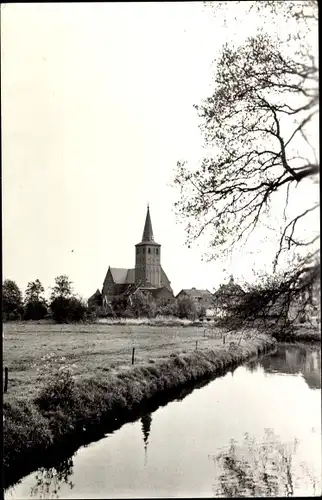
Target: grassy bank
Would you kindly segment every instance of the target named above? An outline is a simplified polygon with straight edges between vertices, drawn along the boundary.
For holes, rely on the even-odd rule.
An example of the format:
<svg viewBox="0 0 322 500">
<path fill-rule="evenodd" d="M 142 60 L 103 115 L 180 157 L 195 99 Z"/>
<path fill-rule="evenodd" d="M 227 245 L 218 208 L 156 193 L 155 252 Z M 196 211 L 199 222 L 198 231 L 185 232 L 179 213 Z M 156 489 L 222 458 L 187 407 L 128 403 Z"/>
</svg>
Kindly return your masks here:
<svg viewBox="0 0 322 500">
<path fill-rule="evenodd" d="M 94 376 L 98 379 L 105 377 L 107 372 L 113 373 L 131 366 L 132 351 L 135 347 L 135 365 L 139 365 L 161 361 L 168 358 L 172 353 L 180 354 L 187 354 L 194 351 L 198 341 L 198 349 L 216 349 L 223 344 L 222 331 L 218 329 L 210 328 L 206 324 L 204 328 L 190 326 L 151 326 L 143 324 L 137 325 L 80 324 L 59 325 L 47 323 L 27 322 L 3 324 L 3 365 L 8 367 L 9 371 L 8 394 L 4 395 L 5 399 L 22 394 L 31 399 L 35 397 L 41 388 L 42 380 L 38 371 L 44 364 L 44 357 L 52 353 L 57 357 L 65 358 L 64 365 L 70 365 L 75 364 L 74 372 L 78 381 L 82 381 L 90 377 Z M 230 336 L 226 336 L 229 343 Z"/>
<path fill-rule="evenodd" d="M 319 327 L 312 327 L 309 325 L 298 325 L 294 327 L 292 332 L 284 334 L 280 334 L 277 332 L 274 337 L 279 341 L 298 342 L 321 342 L 321 332 Z"/>
<path fill-rule="evenodd" d="M 167 316 L 157 315 L 156 317 L 152 318 L 143 317 L 139 318 L 100 318 L 95 322 L 99 324 L 116 325 L 130 325 L 132 326 L 137 325 L 160 326 L 202 326 L 212 321 L 211 317 L 202 320 L 196 319 L 197 320 L 192 320 L 185 318 L 180 318 L 173 316 Z"/>
<path fill-rule="evenodd" d="M 104 376 L 84 378 L 80 380 L 73 381 L 69 379 L 56 380 L 48 386 L 44 386 L 34 398 L 28 400 L 17 396 L 6 398 L 4 402 L 4 464 L 5 482 L 7 486 L 36 467 L 42 464 L 46 455 L 52 455 L 57 447 L 79 446 L 102 426 L 106 432 L 120 426 L 154 405 L 162 404 L 166 400 L 170 400 L 178 391 L 221 374 L 244 361 L 274 348 L 275 340 L 264 335 L 253 336 L 247 335 L 240 346 L 225 344 L 212 350 L 208 349 L 198 350 L 189 353 L 173 354 L 154 362 L 143 363 L 139 366 L 124 368 L 117 371 L 107 371 Z"/>
</svg>

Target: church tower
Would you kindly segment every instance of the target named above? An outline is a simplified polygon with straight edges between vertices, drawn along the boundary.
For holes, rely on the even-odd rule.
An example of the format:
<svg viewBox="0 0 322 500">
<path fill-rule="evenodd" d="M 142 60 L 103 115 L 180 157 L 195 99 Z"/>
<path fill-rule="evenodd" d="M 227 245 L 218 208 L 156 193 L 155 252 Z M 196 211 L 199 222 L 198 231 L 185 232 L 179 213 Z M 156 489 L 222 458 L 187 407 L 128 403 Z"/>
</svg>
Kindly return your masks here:
<svg viewBox="0 0 322 500">
<path fill-rule="evenodd" d="M 141 242 L 135 245 L 136 250 L 135 263 L 135 283 L 155 287 L 161 287 L 161 245 L 155 242 L 154 239 L 150 214 L 149 207 L 148 205 L 144 228 Z"/>
</svg>

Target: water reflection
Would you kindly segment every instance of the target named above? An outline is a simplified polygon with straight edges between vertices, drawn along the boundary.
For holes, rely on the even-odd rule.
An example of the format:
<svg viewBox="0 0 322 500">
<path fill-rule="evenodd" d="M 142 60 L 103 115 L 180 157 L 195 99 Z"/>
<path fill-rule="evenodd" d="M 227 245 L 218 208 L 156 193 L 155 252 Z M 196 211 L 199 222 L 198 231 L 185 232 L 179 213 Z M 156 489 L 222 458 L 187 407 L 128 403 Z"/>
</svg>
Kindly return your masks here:
<svg viewBox="0 0 322 500">
<path fill-rule="evenodd" d="M 301 374 L 309 387 L 312 389 L 321 389 L 321 349 L 315 346 L 300 344 L 282 344 L 277 347 L 276 352 L 261 359 L 249 362 L 246 366 L 249 371 L 253 372 L 259 367 L 263 368 L 265 372 L 270 373 L 294 374 L 293 375 Z"/>
<path fill-rule="evenodd" d="M 256 359 L 257 360 L 253 360 L 247 363 L 247 365 L 246 365 L 248 370 L 252 372 L 256 371 L 259 365 L 259 361 Z"/>
<path fill-rule="evenodd" d="M 300 478 L 295 472 L 293 465 L 293 458 L 296 453 L 299 444 L 296 438 L 291 443 L 282 443 L 280 439 L 272 429 L 266 429 L 263 439 L 260 443 L 251 434 L 245 433 L 244 441 L 240 445 L 232 439 L 228 449 L 219 453 L 216 457 L 212 457 L 216 466 L 216 480 L 214 489 L 216 497 L 249 497 L 272 496 L 293 496 L 298 480 L 302 481 L 305 475 L 310 481 L 313 495 L 316 495 L 316 491 L 318 480 L 308 465 L 304 463 L 301 464 L 302 472 Z"/>
<path fill-rule="evenodd" d="M 71 489 L 75 486 L 70 479 L 73 473 L 73 462 L 72 457 L 62 460 L 56 467 L 45 468 L 43 467 L 37 470 L 35 477 L 36 483 L 31 488 L 30 493 L 30 497 L 34 497 L 42 499 L 54 499 L 59 498 L 59 491 L 64 483 Z"/>
<path fill-rule="evenodd" d="M 41 469 L 25 477 L 20 483 L 6 490 L 4 498 L 100 498 L 205 497 L 216 496 L 239 497 L 308 495 L 320 493 L 321 483 L 320 472 L 321 468 L 320 391 L 316 390 L 319 380 L 318 371 L 321 365 L 321 355 L 316 347 L 280 345 L 276 353 L 239 367 L 206 385 L 201 384 L 173 396 L 173 402 L 154 411 L 153 406 L 146 407 L 146 415 L 139 414 L 136 421 L 124 425 L 117 431 L 82 448 L 70 459 L 57 466 L 54 461 L 46 464 L 54 467 Z M 151 440 L 152 417 L 153 421 L 153 436 Z"/>
<path fill-rule="evenodd" d="M 148 442 L 150 431 L 151 426 L 152 418 L 151 414 L 147 414 L 141 418 L 141 424 L 142 428 L 144 445 L 145 455 L 145 460 L 144 465 L 148 464 L 147 463 L 147 452 Z"/>
</svg>

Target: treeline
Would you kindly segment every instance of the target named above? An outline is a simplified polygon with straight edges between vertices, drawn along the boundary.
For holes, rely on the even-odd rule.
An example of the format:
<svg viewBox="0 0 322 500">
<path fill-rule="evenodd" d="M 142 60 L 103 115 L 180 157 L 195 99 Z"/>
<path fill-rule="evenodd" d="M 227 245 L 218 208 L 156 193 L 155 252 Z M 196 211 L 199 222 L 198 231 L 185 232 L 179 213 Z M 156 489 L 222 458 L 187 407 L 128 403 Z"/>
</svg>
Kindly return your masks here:
<svg viewBox="0 0 322 500">
<path fill-rule="evenodd" d="M 132 318 L 144 317 L 153 318 L 157 316 L 171 316 L 181 318 L 181 319 L 186 318 L 192 320 L 204 318 L 206 311 L 203 307 L 197 309 L 194 301 L 188 297 L 180 297 L 176 299 L 163 298 L 155 299 L 150 293 L 138 291 L 129 297 L 123 296 L 115 297 L 112 299 L 110 309 L 107 314 L 112 313 L 117 317 Z M 97 311 L 98 315 L 106 315 L 106 312 L 103 307 L 99 307 Z"/>
<path fill-rule="evenodd" d="M 73 292 L 72 283 L 66 274 L 55 278 L 55 284 L 51 289 L 50 299 L 44 297 L 45 289 L 38 279 L 28 283 L 24 295 L 13 280 L 7 279 L 2 284 L 2 315 L 3 321 L 31 320 L 38 320 L 49 318 L 58 323 L 81 322 L 92 322 L 99 318 L 105 317 L 132 318 L 144 317 L 153 318 L 158 315 L 167 316 L 172 316 L 194 320 L 205 316 L 205 308 L 196 309 L 195 303 L 188 297 L 176 299 L 163 299 L 155 300 L 151 294 L 138 291 L 130 296 L 119 296 L 112 299 L 111 303 L 104 306 L 100 303 L 88 305 L 86 301 Z"/>
<path fill-rule="evenodd" d="M 41 282 L 37 278 L 34 282 L 29 282 L 23 295 L 17 284 L 13 280 L 7 279 L 3 282 L 2 289 L 2 315 L 3 321 L 22 320 L 38 320 L 47 318 L 51 318 L 56 322 L 62 323 L 64 322 L 83 321 L 89 318 L 89 313 L 87 305 L 84 300 L 73 293 L 72 284 L 67 275 L 62 275 L 55 278 L 55 284 L 52 288 L 49 300 L 44 297 L 45 290 Z"/>
</svg>

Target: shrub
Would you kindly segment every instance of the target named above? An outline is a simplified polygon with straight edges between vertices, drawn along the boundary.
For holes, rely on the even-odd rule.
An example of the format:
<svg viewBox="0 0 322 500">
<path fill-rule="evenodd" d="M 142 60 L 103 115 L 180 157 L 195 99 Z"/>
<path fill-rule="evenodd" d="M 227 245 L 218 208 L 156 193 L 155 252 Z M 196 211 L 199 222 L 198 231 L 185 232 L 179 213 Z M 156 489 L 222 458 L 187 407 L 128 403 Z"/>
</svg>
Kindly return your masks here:
<svg viewBox="0 0 322 500">
<path fill-rule="evenodd" d="M 111 303 L 111 307 L 117 317 L 121 317 L 124 316 L 124 313 L 128 306 L 128 298 L 124 296 L 115 296 L 117 297 L 113 297 Z"/>
<path fill-rule="evenodd" d="M 200 320 L 203 320 L 206 316 L 206 309 L 203 305 L 198 312 L 198 316 Z"/>
<path fill-rule="evenodd" d="M 150 293 L 144 293 L 139 291 L 131 296 L 130 308 L 134 315 L 134 317 L 146 317 L 150 318 L 155 317 L 157 308 L 156 309 L 156 304 L 152 297 Z"/>
<path fill-rule="evenodd" d="M 86 321 L 91 322 L 95 322 L 99 316 L 98 315 L 97 307 L 95 306 L 89 306 L 91 307 L 87 307 L 86 311 L 85 316 Z"/>
<path fill-rule="evenodd" d="M 66 367 L 62 367 L 53 373 L 45 386 L 41 390 L 39 395 L 35 401 L 37 405 L 41 410 L 46 412 L 55 411 L 58 407 L 65 408 L 71 405 L 75 391 L 75 380 L 70 370 Z"/>
<path fill-rule="evenodd" d="M 178 305 L 177 300 L 173 299 L 161 299 L 157 304 L 157 313 L 158 315 L 171 316 L 178 316 Z"/>
<path fill-rule="evenodd" d="M 94 315 L 95 313 L 96 318 L 108 317 L 107 316 L 107 312 L 105 307 L 96 305 L 92 305 L 88 307 L 88 315 L 92 314 Z"/>
<path fill-rule="evenodd" d="M 46 304 L 44 301 L 40 300 L 38 301 L 29 302 L 25 305 L 24 312 L 24 319 L 29 320 L 37 320 L 44 319 L 48 313 Z"/>
<path fill-rule="evenodd" d="M 186 318 L 191 320 L 195 320 L 197 316 L 196 306 L 193 300 L 189 297 L 180 297 L 177 299 L 178 311 L 178 317 L 181 318 Z"/>
<path fill-rule="evenodd" d="M 124 312 L 123 315 L 124 318 L 132 319 L 136 317 L 132 309 L 130 308 L 132 307 L 127 307 Z"/>
<path fill-rule="evenodd" d="M 65 323 L 82 321 L 86 320 L 87 307 L 81 300 L 75 297 L 66 298 L 62 297 L 56 297 L 51 301 L 50 307 L 52 312 L 53 320 L 58 323 Z"/>
<path fill-rule="evenodd" d="M 25 460 L 27 454 L 37 448 L 37 452 L 47 449 L 52 443 L 52 436 L 48 428 L 47 420 L 37 411 L 35 406 L 31 402 L 23 400 L 16 400 L 13 402 L 4 402 L 3 405 L 3 440 L 4 446 L 3 451 L 4 463 L 4 467 L 13 466 L 17 459 L 23 455 Z"/>
</svg>

